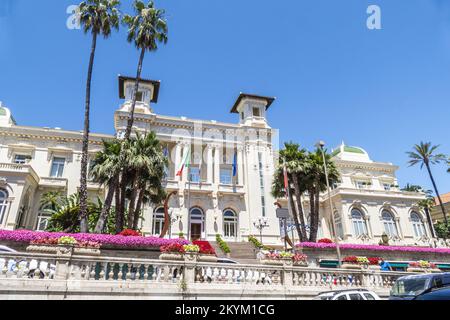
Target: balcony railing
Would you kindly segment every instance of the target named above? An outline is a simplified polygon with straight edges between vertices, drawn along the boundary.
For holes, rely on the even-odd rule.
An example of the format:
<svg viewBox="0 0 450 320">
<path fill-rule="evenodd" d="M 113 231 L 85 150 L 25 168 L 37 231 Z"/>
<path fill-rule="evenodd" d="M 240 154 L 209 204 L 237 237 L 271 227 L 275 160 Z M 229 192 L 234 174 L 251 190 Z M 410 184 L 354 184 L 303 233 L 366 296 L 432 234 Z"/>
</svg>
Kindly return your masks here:
<svg viewBox="0 0 450 320">
<path fill-rule="evenodd" d="M 314 268 L 307 267 L 236 264 L 232 265 L 209 262 L 181 261 L 172 261 L 94 256 L 82 256 L 58 254 L 4 253 L 0 255 L 0 279 L 23 279 L 31 282 L 30 278 L 51 281 L 81 281 L 80 286 L 84 281 L 91 290 L 97 281 L 102 290 L 110 290 L 109 286 L 125 285 L 129 287 L 132 283 L 141 284 L 158 284 L 163 283 L 176 285 L 172 288 L 177 295 L 180 286 L 193 287 L 200 290 L 220 288 L 226 294 L 226 290 L 238 290 L 251 288 L 267 290 L 269 286 L 271 293 L 283 295 L 288 290 L 293 294 L 310 290 L 316 292 L 331 290 L 366 288 L 381 293 L 386 296 L 397 278 L 409 274 L 402 272 L 384 272 L 369 270 L 357 270 Z"/>
</svg>

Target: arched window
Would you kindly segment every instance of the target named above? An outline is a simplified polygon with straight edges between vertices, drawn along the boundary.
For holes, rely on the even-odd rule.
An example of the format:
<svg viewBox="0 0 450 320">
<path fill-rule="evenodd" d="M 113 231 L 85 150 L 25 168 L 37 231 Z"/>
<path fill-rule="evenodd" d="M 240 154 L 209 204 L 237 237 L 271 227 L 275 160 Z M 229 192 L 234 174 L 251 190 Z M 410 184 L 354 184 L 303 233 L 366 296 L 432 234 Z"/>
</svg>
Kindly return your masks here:
<svg viewBox="0 0 450 320">
<path fill-rule="evenodd" d="M 204 235 L 205 227 L 205 216 L 203 210 L 197 207 L 195 207 L 190 210 L 189 223 L 190 227 L 189 228 L 189 232 L 191 241 L 193 241 L 201 239 L 206 235 Z"/>
<path fill-rule="evenodd" d="M 238 221 L 236 213 L 232 210 L 230 209 L 226 209 L 223 214 L 223 229 L 224 237 L 227 238 L 235 238 L 237 237 L 237 233 Z"/>
<path fill-rule="evenodd" d="M 152 229 L 152 234 L 155 235 L 160 235 L 162 232 L 164 225 L 164 208 L 161 207 L 154 210 L 153 216 Z"/>
<path fill-rule="evenodd" d="M 411 212 L 411 218 L 412 224 L 414 231 L 415 237 L 420 238 L 424 236 L 426 236 L 426 232 L 425 225 L 421 217 L 418 213 L 414 212 Z"/>
<path fill-rule="evenodd" d="M 4 190 L 0 189 L 0 224 L 4 223 L 3 222 L 4 217 L 6 213 L 7 205 L 8 193 Z"/>
<path fill-rule="evenodd" d="M 344 233 L 343 229 L 342 218 L 340 214 L 337 213 L 339 212 L 335 212 L 334 216 L 336 228 L 336 232 L 337 236 L 341 239 L 344 239 Z"/>
<path fill-rule="evenodd" d="M 366 221 L 365 221 L 363 213 L 359 210 L 354 208 L 351 212 L 352 222 L 353 223 L 354 235 L 357 237 L 368 234 L 367 229 Z"/>
<path fill-rule="evenodd" d="M 391 237 L 398 236 L 398 232 L 396 223 L 394 218 L 391 212 L 384 210 L 382 213 L 382 217 L 384 228 L 386 234 Z"/>
</svg>

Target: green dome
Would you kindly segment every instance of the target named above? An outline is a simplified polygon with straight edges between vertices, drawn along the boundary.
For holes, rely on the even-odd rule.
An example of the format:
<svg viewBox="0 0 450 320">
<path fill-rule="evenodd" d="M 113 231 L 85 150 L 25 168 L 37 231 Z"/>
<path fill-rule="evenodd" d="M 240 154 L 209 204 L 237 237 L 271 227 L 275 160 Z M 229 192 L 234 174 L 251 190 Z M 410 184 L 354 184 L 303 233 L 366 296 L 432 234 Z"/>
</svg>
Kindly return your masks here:
<svg viewBox="0 0 450 320">
<path fill-rule="evenodd" d="M 341 153 L 350 153 L 354 154 L 367 155 L 367 152 L 363 149 L 359 147 L 342 145 L 333 150 L 334 151 L 330 154 L 334 157 Z"/>
</svg>

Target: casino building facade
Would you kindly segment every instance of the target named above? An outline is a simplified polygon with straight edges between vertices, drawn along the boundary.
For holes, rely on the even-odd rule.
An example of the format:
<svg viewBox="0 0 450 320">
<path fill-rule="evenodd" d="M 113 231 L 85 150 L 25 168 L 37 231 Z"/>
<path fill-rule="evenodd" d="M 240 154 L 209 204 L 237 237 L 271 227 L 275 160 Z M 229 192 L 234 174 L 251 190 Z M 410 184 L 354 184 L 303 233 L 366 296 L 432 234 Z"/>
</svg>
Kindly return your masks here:
<svg viewBox="0 0 450 320">
<path fill-rule="evenodd" d="M 182 233 L 187 239 L 200 239 L 215 240 L 216 234 L 220 234 L 228 241 L 246 241 L 248 235 L 259 235 L 258 223 L 266 224 L 261 230 L 265 243 L 280 244 L 282 232 L 271 192 L 274 169 L 277 163 L 278 132 L 269 126 L 268 117 L 274 98 L 241 93 L 230 111 L 236 115 L 236 123 L 227 123 L 161 115 L 153 109 L 158 100 L 160 81 L 142 80 L 139 88 L 133 132 L 155 131 L 169 158 L 169 165 L 166 170 L 165 186 L 168 193 L 176 192 L 169 202 L 171 222 L 168 237 L 177 237 Z M 40 207 L 40 200 L 43 194 L 49 191 L 59 191 L 68 195 L 78 192 L 81 152 L 82 132 L 53 128 L 28 127 L 17 124 L 8 108 L 0 106 L 0 229 L 24 229 L 44 230 L 49 218 Z M 400 191 L 395 174 L 397 167 L 389 163 L 373 162 L 364 149 L 343 144 L 333 151 L 334 160 L 342 175 L 342 182 L 335 186 L 331 194 L 340 238 L 346 242 L 377 243 L 385 232 L 395 244 L 427 244 L 431 237 L 431 231 L 424 214 L 416 204 L 424 195 Z M 114 115 L 114 128 L 118 138 L 123 136 L 131 103 L 134 82 L 132 78 L 119 76 L 119 95 L 124 101 Z M 148 235 L 158 235 L 162 232 L 164 218 L 162 204 L 149 204 L 145 208 L 141 225 L 142 231 Z M 321 203 L 320 237 L 331 237 L 331 211 L 328 207 L 327 194 L 324 194 Z M 103 139 L 111 139 L 115 136 L 92 133 L 90 137 L 90 157 L 101 149 Z M 90 181 L 87 186 L 90 198 L 104 197 L 105 191 L 103 186 Z M 191 155 L 190 170 L 184 170 L 181 176 L 175 175 L 187 154 Z M 306 197 L 303 202 L 306 209 L 308 205 Z"/>
</svg>

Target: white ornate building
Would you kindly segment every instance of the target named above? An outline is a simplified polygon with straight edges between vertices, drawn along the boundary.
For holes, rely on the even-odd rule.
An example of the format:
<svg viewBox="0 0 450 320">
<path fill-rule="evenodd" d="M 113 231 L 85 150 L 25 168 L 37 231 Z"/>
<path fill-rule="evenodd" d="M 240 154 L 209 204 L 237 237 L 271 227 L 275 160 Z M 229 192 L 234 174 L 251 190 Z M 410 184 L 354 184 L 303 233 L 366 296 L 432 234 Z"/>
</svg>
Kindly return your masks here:
<svg viewBox="0 0 450 320">
<path fill-rule="evenodd" d="M 237 114 L 238 121 L 234 124 L 159 115 L 153 109 L 153 104 L 157 102 L 160 82 L 143 79 L 139 89 L 134 130 L 140 132 L 155 131 L 164 147 L 170 163 L 166 172 L 166 186 L 168 193 L 176 191 L 170 202 L 171 228 L 168 236 L 177 238 L 180 233 L 191 239 L 201 238 L 214 241 L 216 234 L 221 234 L 229 241 L 244 241 L 249 234 L 260 234 L 255 225 L 256 220 L 262 218 L 268 224 L 262 231 L 266 243 L 280 243 L 280 224 L 276 216 L 275 200 L 270 194 L 274 169 L 276 162 L 277 131 L 269 127 L 267 120 L 267 111 L 273 102 L 273 98 L 244 94 L 240 94 L 230 112 Z M 0 229 L 13 229 L 24 228 L 42 230 L 49 219 L 40 210 L 40 198 L 46 191 L 60 191 L 69 195 L 77 192 L 80 168 L 82 131 L 67 131 L 57 128 L 38 128 L 17 125 L 7 107 L 0 107 Z M 429 237 L 430 232 L 423 214 L 415 205 L 424 195 L 399 191 L 395 174 L 397 167 L 392 164 L 373 162 L 364 150 L 343 145 L 334 151 L 334 159 L 342 174 L 342 183 L 332 190 L 332 199 L 336 209 L 340 237 L 346 242 L 378 242 L 383 232 L 387 232 L 395 243 L 416 243 Z M 114 120 L 115 130 L 119 138 L 124 134 L 134 83 L 133 78 L 119 77 L 119 96 L 125 101 L 115 113 Z M 163 225 L 163 211 L 161 205 L 150 205 L 145 208 L 142 230 L 147 234 L 159 235 Z M 330 211 L 324 194 L 321 204 L 321 237 L 331 237 L 329 225 Z M 101 139 L 113 139 L 110 135 L 90 134 L 90 156 L 101 150 Z M 187 152 L 191 154 L 191 167 L 179 178 L 176 173 Z M 90 181 L 88 185 L 90 198 L 104 195 L 103 187 Z"/>
</svg>

